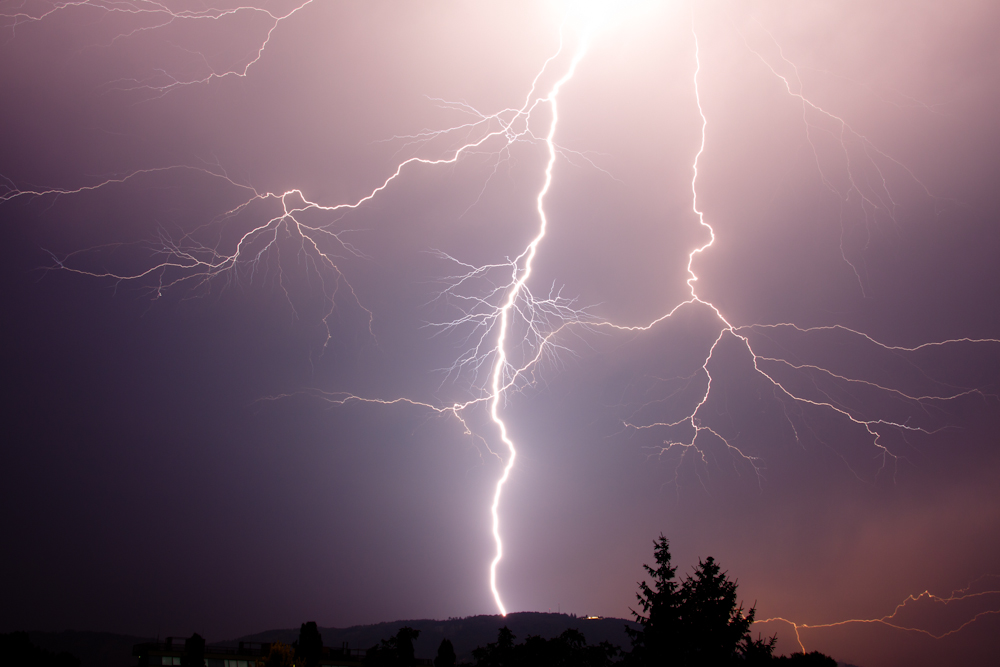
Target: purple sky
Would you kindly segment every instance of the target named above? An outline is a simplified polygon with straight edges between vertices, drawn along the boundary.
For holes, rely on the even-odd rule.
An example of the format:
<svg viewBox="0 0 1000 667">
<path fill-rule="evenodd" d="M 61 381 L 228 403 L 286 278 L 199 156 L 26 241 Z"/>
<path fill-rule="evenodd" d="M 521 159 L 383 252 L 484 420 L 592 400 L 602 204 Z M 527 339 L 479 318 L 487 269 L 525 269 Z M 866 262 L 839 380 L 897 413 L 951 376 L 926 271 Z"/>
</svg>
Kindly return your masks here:
<svg viewBox="0 0 1000 667">
<path fill-rule="evenodd" d="M 535 97 L 543 97 L 570 66 L 585 22 L 566 2 L 347 2 L 273 3 L 220 15 L 238 4 L 165 3 L 174 19 L 146 3 L 83 2 L 40 17 L 55 4 L 0 1 L 0 233 L 6 426 L 0 458 L 5 535 L 0 631 L 81 629 L 222 639 L 315 619 L 322 626 L 492 613 L 490 503 L 507 454 L 487 409 L 498 328 L 440 327 L 466 313 L 497 314 L 511 272 L 501 266 L 441 296 L 469 266 L 506 265 L 539 232 L 535 201 L 544 180 L 552 105 L 539 101 L 515 143 L 495 137 L 447 165 L 408 164 L 377 196 L 353 210 L 309 210 L 283 221 L 277 193 L 331 207 L 365 198 L 409 158 L 445 159 L 495 121 L 417 141 L 413 135 L 456 127 L 522 105 L 548 57 Z M 549 223 L 527 284 L 539 309 L 553 287 L 579 314 L 537 323 L 543 336 L 568 321 L 498 404 L 519 453 L 499 505 L 505 556 L 496 573 L 506 609 L 626 616 L 656 535 L 667 535 L 681 573 L 711 554 L 740 582 L 740 594 L 759 614 L 813 625 L 887 616 L 912 593 L 988 592 L 952 602 L 911 601 L 892 622 L 940 635 L 1000 606 L 1000 454 L 1000 262 L 999 9 L 991 2 L 720 2 L 635 4 L 599 22 L 573 76 L 559 91 L 552 186 L 544 201 Z M 875 623 L 799 631 L 805 646 L 865 666 L 996 661 L 1000 615 L 990 612 L 944 640 Z M 600 323 L 645 327 L 688 299 L 687 255 L 710 240 L 692 208 L 691 178 L 702 130 L 694 85 L 696 32 L 700 56 L 699 93 L 706 123 L 697 201 L 717 240 L 693 261 L 699 299 L 645 330 L 626 332 Z M 518 367 L 539 350 L 516 316 L 504 351 Z M 788 653 L 798 647 L 791 625 L 760 625 Z M 184 265 L 240 253 L 211 274 Z M 481 335 L 483 357 L 448 373 Z M 426 404 L 336 403 L 346 395 Z M 477 399 L 460 416 L 433 411 Z"/>
</svg>

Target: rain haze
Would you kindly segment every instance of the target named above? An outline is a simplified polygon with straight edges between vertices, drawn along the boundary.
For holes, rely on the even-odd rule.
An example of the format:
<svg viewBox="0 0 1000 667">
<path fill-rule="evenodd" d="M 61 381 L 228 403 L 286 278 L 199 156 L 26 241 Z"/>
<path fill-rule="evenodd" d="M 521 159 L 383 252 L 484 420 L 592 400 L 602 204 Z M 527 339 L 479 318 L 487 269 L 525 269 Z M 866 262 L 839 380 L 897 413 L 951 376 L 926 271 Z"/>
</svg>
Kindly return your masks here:
<svg viewBox="0 0 1000 667">
<path fill-rule="evenodd" d="M 801 650 L 793 623 L 823 626 L 853 619 L 884 621 L 798 629 L 800 645 L 858 665 L 986 664 L 1000 658 L 1000 308 L 1000 124 L 1000 7 L 991 2 L 415 2 L 109 3 L 0 2 L 0 252 L 5 430 L 0 456 L 5 537 L 0 630 L 97 630 L 147 636 L 202 634 L 217 641 L 314 620 L 324 627 L 512 611 L 546 611 L 628 618 L 656 536 L 665 534 L 681 574 L 711 555 L 739 582 L 739 596 L 765 620 L 753 632 L 778 636 L 778 653 Z M 491 507 L 512 453 L 499 434 L 502 422 L 517 453 L 496 504 L 503 551 L 492 591 L 489 570 L 497 552 Z"/>
</svg>

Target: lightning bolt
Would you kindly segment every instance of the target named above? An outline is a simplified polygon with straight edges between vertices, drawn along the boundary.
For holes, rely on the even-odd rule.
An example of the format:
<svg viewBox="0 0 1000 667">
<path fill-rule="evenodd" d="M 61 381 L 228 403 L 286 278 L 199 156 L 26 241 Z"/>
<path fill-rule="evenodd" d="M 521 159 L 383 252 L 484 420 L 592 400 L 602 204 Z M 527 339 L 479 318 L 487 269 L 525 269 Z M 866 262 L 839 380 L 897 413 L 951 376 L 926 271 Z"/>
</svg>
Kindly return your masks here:
<svg viewBox="0 0 1000 667">
<path fill-rule="evenodd" d="M 439 325 L 450 330 L 472 322 L 482 329 L 469 357 L 459 359 L 448 375 L 469 364 L 476 371 L 492 358 L 488 392 L 474 399 L 444 407 L 408 398 L 376 399 L 347 394 L 323 394 L 325 399 L 337 404 L 355 401 L 385 405 L 408 404 L 457 417 L 471 434 L 461 413 L 472 406 L 486 404 L 508 454 L 501 475 L 496 484 L 491 511 L 496 554 L 490 565 L 490 587 L 499 610 L 506 614 L 496 583 L 496 568 L 503 556 L 499 511 L 503 487 L 509 478 L 517 452 L 501 414 L 501 402 L 551 347 L 547 344 L 553 335 L 543 321 L 560 323 L 582 321 L 587 315 L 556 291 L 541 299 L 534 297 L 527 287 L 538 246 L 545 236 L 548 222 L 544 202 L 553 180 L 553 170 L 558 156 L 573 153 L 554 142 L 558 121 L 557 99 L 560 90 L 572 77 L 587 50 L 588 33 L 581 34 L 567 68 L 543 96 L 536 94 L 541 78 L 564 51 L 562 34 L 558 51 L 545 62 L 534 79 L 523 106 L 485 115 L 468 105 L 439 101 L 444 105 L 459 108 L 475 116 L 472 122 L 444 130 L 397 138 L 421 143 L 458 132 L 478 131 L 479 137 L 458 146 L 441 158 L 413 157 L 400 162 L 382 183 L 355 201 L 327 206 L 310 200 L 300 189 L 267 193 L 231 179 L 220 166 L 175 166 L 137 170 L 126 175 L 75 188 L 20 188 L 6 179 L 0 194 L 0 203 L 17 199 L 56 198 L 119 186 L 146 177 L 168 172 L 193 172 L 221 182 L 250 195 L 214 220 L 226 222 L 258 203 L 278 203 L 279 211 L 241 235 L 230 253 L 195 241 L 191 232 L 176 240 L 162 232 L 154 251 L 166 258 L 137 273 L 94 271 L 74 266 L 73 261 L 86 250 L 53 257 L 55 269 L 122 282 L 156 278 L 155 297 L 188 281 L 202 287 L 221 277 L 239 281 L 241 266 L 252 279 L 270 253 L 280 254 L 281 235 L 293 235 L 300 243 L 299 254 L 309 258 L 331 307 L 322 318 L 325 324 L 331 314 L 339 284 L 344 281 L 354 300 L 358 300 L 331 253 L 320 248 L 318 238 L 330 239 L 355 256 L 361 255 L 332 225 L 339 217 L 329 223 L 311 224 L 304 219 L 308 213 L 338 214 L 359 208 L 382 193 L 412 165 L 428 167 L 454 164 L 464 155 L 487 147 L 491 140 L 500 139 L 501 147 L 493 150 L 499 164 L 517 142 L 541 142 L 548 152 L 543 181 L 535 201 L 539 225 L 535 236 L 518 256 L 502 264 L 473 267 L 444 256 L 470 270 L 454 278 L 438 298 L 455 297 L 485 307 L 485 312 L 469 311 L 456 320 Z M 520 317 L 539 340 L 535 353 L 521 366 L 512 366 L 506 346 L 514 318 Z M 492 305 L 489 298 L 464 296 L 459 290 L 466 284 L 498 270 L 509 270 L 509 279 L 493 290 L 492 296 L 503 296 L 501 304 Z M 550 115 L 547 132 L 540 138 L 531 130 L 531 114 L 544 104 Z M 335 286 L 324 284 L 321 266 L 335 273 Z M 279 266 L 278 282 L 291 304 L 293 300 Z M 195 18 L 219 18 L 225 14 L 213 11 Z M 32 20 L 41 20 L 67 6 L 60 6 Z M 196 17 L 170 13 L 170 21 Z M 368 328 L 371 333 L 371 312 L 361 306 L 368 316 Z M 331 338 L 328 324 L 325 343 Z M 495 330 L 495 342 L 487 342 Z M 16 26 L 23 16 L 15 14 Z M 157 91 L 168 92 L 169 86 Z"/>
<path fill-rule="evenodd" d="M 980 620 L 992 616 L 1000 615 L 1000 589 L 995 584 L 1000 577 L 986 576 L 964 588 L 953 591 L 948 596 L 939 596 L 926 591 L 916 595 L 910 595 L 897 605 L 890 614 L 875 618 L 854 618 L 830 623 L 812 624 L 799 623 L 780 617 L 776 617 L 754 621 L 758 625 L 773 623 L 783 623 L 792 626 L 801 652 L 805 654 L 807 650 L 801 635 L 801 630 L 818 630 L 857 625 L 879 625 L 940 640 L 958 633 Z M 919 606 L 930 606 L 931 610 L 940 613 L 955 605 L 975 602 L 997 605 L 992 607 L 971 613 L 944 631 L 933 631 L 915 624 L 902 621 L 899 617 L 909 609 Z M 976 585 L 991 580 L 994 585 L 987 585 L 981 590 L 973 590 Z"/>
<path fill-rule="evenodd" d="M 799 405 L 828 411 L 863 429 L 883 460 L 879 471 L 900 458 L 882 442 L 882 429 L 933 435 L 944 427 L 914 426 L 907 420 L 865 416 L 819 386 L 816 377 L 878 391 L 920 408 L 973 395 L 985 399 L 1000 399 L 975 387 L 952 387 L 928 377 L 938 388 L 934 393 L 913 394 L 876 382 L 847 376 L 816 364 L 796 363 L 786 358 L 765 355 L 756 351 L 752 336 L 778 330 L 806 334 L 834 332 L 858 339 L 883 351 L 899 354 L 962 344 L 997 345 L 1000 339 L 953 339 L 906 347 L 883 343 L 865 333 L 840 325 L 803 328 L 793 323 L 733 325 L 718 307 L 698 294 L 694 261 L 715 244 L 716 234 L 699 203 L 698 182 L 700 161 L 706 149 L 708 121 L 702 102 L 699 80 L 701 62 L 699 41 L 692 22 L 694 68 L 692 86 L 700 122 L 700 139 L 691 167 L 691 209 L 700 225 L 708 234 L 708 240 L 688 253 L 686 269 L 689 298 L 649 323 L 638 325 L 624 325 L 607 321 L 585 323 L 589 328 L 605 327 L 621 331 L 644 332 L 676 316 L 686 308 L 696 306 L 707 308 L 720 323 L 720 329 L 697 371 L 704 379 L 704 390 L 695 396 L 693 408 L 679 419 L 638 424 L 632 419 L 623 420 L 623 427 L 634 431 L 686 427 L 691 436 L 669 439 L 655 452 L 659 457 L 680 449 L 677 471 L 690 451 L 703 466 L 708 464 L 706 452 L 698 443 L 703 434 L 715 437 L 732 454 L 749 465 L 761 481 L 764 463 L 760 457 L 745 452 L 719 431 L 706 423 L 699 414 L 712 396 L 713 376 L 710 366 L 720 344 L 730 335 L 750 355 L 754 370 L 774 388 L 776 395 Z M 866 137 L 854 131 L 846 121 L 809 100 L 801 91 L 801 82 L 796 88 L 745 41 L 743 42 L 783 84 L 789 96 L 803 106 L 803 120 L 822 183 L 846 201 L 853 195 L 861 199 L 863 209 L 880 210 L 891 215 L 888 205 L 895 205 L 885 177 L 875 164 L 884 198 L 865 192 L 853 172 L 845 136 L 850 135 L 861 142 L 867 154 L 875 154 L 902 168 L 930 196 L 929 191 L 916 178 L 910 169 L 878 148 Z M 811 125 L 805 115 L 805 110 L 812 110 L 838 123 L 840 128 L 840 145 L 847 167 L 849 189 L 843 193 L 837 190 L 826 174 L 810 132 Z M 793 388 L 789 382 L 780 380 L 777 374 L 781 369 L 798 371 L 810 377 L 817 392 L 812 397 Z M 842 239 L 841 254 L 854 273 L 863 292 L 864 286 L 858 269 L 845 255 Z M 797 441 L 800 435 L 786 409 L 786 419 Z M 794 67 L 778 46 L 782 60 Z M 863 477 L 852 469 L 858 480 Z"/>
<path fill-rule="evenodd" d="M 539 226 L 538 233 L 525 250 L 514 262 L 515 267 L 520 266 L 523 259 L 523 269 L 515 281 L 500 312 L 500 326 L 497 341 L 497 352 L 491 380 L 492 396 L 490 402 L 490 416 L 499 429 L 501 438 L 508 450 L 509 456 L 502 475 L 496 485 L 491 511 L 493 523 L 492 530 L 496 545 L 496 554 L 490 566 L 490 587 L 502 616 L 507 614 L 496 585 L 496 568 L 502 558 L 503 552 L 499 526 L 499 505 L 503 487 L 509 476 L 516 457 L 516 449 L 508 434 L 506 425 L 499 414 L 499 406 L 502 395 L 502 378 L 507 368 L 506 340 L 512 311 L 531 274 L 532 265 L 538 246 L 545 236 L 548 222 L 544 206 L 544 201 L 552 182 L 552 174 L 557 155 L 554 138 L 558 122 L 557 96 L 562 86 L 572 78 L 578 64 L 585 54 L 588 36 L 583 35 L 567 72 L 554 85 L 545 99 L 549 104 L 551 116 L 548 133 L 545 138 L 548 154 L 543 185 L 536 198 Z"/>
<path fill-rule="evenodd" d="M 163 31 L 177 24 L 210 22 L 222 25 L 245 15 L 263 19 L 266 30 L 254 53 L 239 64 L 222 68 L 213 67 L 204 52 L 176 48 L 190 56 L 196 63 L 197 74 L 190 75 L 159 69 L 155 75 L 142 79 L 127 78 L 111 82 L 107 85 L 108 90 L 145 94 L 151 98 L 160 97 L 176 89 L 197 84 L 206 84 L 216 79 L 231 78 L 245 78 L 252 67 L 260 61 L 270 43 L 272 35 L 281 24 L 312 4 L 314 0 L 294 1 L 285 12 L 275 11 L 265 6 L 241 5 L 229 8 L 205 7 L 198 9 L 173 10 L 168 4 L 154 0 L 67 0 L 69 1 L 23 3 L 16 11 L 0 11 L 0 29 L 7 29 L 13 37 L 19 28 L 51 19 L 57 15 L 93 13 L 100 15 L 102 19 L 119 18 L 140 23 L 139 26 L 116 32 L 106 46 L 135 37 Z"/>
<path fill-rule="evenodd" d="M 140 272 L 92 270 L 84 260 L 97 249 L 53 256 L 53 268 L 111 281 L 149 284 L 154 297 L 184 285 L 204 289 L 219 280 L 229 284 L 273 271 L 295 313 L 294 280 L 286 275 L 285 264 L 292 261 L 317 281 L 328 308 L 320 316 L 326 327 L 325 347 L 331 336 L 327 322 L 342 291 L 364 312 L 371 337 L 373 313 L 361 303 L 341 269 L 341 257 L 364 258 L 364 253 L 350 241 L 351 229 L 340 226 L 345 216 L 376 199 L 413 169 L 436 169 L 477 153 L 492 156 L 494 175 L 518 144 L 542 145 L 547 156 L 536 200 L 537 229 L 517 257 L 476 266 L 440 251 L 438 256 L 458 269 L 444 279 L 435 299 L 459 310 L 456 318 L 428 325 L 432 330 L 460 335 L 466 349 L 442 373 L 445 381 L 470 376 L 471 399 L 448 403 L 404 397 L 374 398 L 343 392 L 305 392 L 337 406 L 353 402 L 390 406 L 407 404 L 457 419 L 469 435 L 468 410 L 484 408 L 502 444 L 502 455 L 489 450 L 502 464 L 490 507 L 495 553 L 489 568 L 489 587 L 501 615 L 507 613 L 497 585 L 497 568 L 503 557 L 500 504 L 518 453 L 503 416 L 503 403 L 512 393 L 534 383 L 537 368 L 570 347 L 565 337 L 601 330 L 641 333 L 692 310 L 711 312 L 718 329 L 690 376 L 682 378 L 689 386 L 699 384 L 680 418 L 640 419 L 645 410 L 667 400 L 645 404 L 622 421 L 622 429 L 668 434 L 651 456 L 668 458 L 678 451 L 674 478 L 689 455 L 703 468 L 708 466 L 707 446 L 715 440 L 763 481 L 764 461 L 703 414 L 714 394 L 716 354 L 723 343 L 733 342 L 749 357 L 755 372 L 771 386 L 797 442 L 804 419 L 800 410 L 819 410 L 857 427 L 881 458 L 880 471 L 901 457 L 883 442 L 885 432 L 931 434 L 945 427 L 916 419 L 964 397 L 998 398 L 977 387 L 956 386 L 924 374 L 928 388 L 915 390 L 799 359 L 787 349 L 782 355 L 783 336 L 808 340 L 835 337 L 903 359 L 919 369 L 913 355 L 958 345 L 997 346 L 999 338 L 958 338 L 906 347 L 883 342 L 862 331 L 839 325 L 804 327 L 792 322 L 739 324 L 731 321 L 716 304 L 699 294 L 696 262 L 715 245 L 716 232 L 699 197 L 699 175 L 709 136 L 709 116 L 703 104 L 701 46 L 692 20 L 693 62 L 692 89 L 700 123 L 698 144 L 691 165 L 691 212 L 708 239 L 688 252 L 686 265 L 688 297 L 649 323 L 631 325 L 600 319 L 554 286 L 544 295 L 531 292 L 533 264 L 550 222 L 545 205 L 559 158 L 589 160 L 586 155 L 556 143 L 559 93 L 575 74 L 588 49 L 593 24 L 581 29 L 560 75 L 546 87 L 542 84 L 556 64 L 566 60 L 563 29 L 557 50 L 539 69 L 522 104 L 486 114 L 466 103 L 434 99 L 441 107 L 467 115 L 469 121 L 447 128 L 391 138 L 417 151 L 436 141 L 450 142 L 451 148 L 434 157 L 418 155 L 401 161 L 359 198 L 327 205 L 309 198 L 301 189 L 267 192 L 231 177 L 220 164 L 182 165 L 142 169 L 76 188 L 28 188 L 0 179 L 0 203 L 74 196 L 97 190 L 118 188 L 173 173 L 192 173 L 236 192 L 237 203 L 196 229 L 175 234 L 164 231 L 144 248 L 155 258 Z M 889 165 L 906 174 L 930 197 L 930 193 L 908 167 L 883 151 L 841 117 L 807 98 L 798 70 L 769 33 L 783 64 L 795 72 L 786 76 L 744 37 L 744 44 L 782 85 L 788 97 L 801 106 L 803 123 L 821 182 L 847 206 L 857 202 L 867 223 L 882 214 L 892 220 L 898 203 L 885 169 Z M 205 63 L 195 77 L 162 71 L 154 77 L 113 82 L 114 89 L 161 97 L 182 86 L 208 83 L 223 77 L 245 77 L 264 55 L 275 29 L 313 2 L 294 4 L 284 13 L 253 6 L 177 11 L 158 3 L 83 1 L 54 3 L 45 10 L 0 13 L 10 31 L 66 11 L 89 11 L 147 21 L 116 36 L 115 40 L 141 36 L 181 22 L 221 22 L 242 13 L 262 16 L 268 27 L 256 50 L 236 67 L 217 69 Z M 903 417 L 867 413 L 853 391 L 879 392 L 914 412 Z M 833 136 L 840 149 L 844 186 L 825 167 L 813 135 L 824 132 Z M 862 271 L 846 251 L 842 226 L 841 256 L 853 273 L 863 294 L 868 292 Z M 228 246 L 220 229 L 237 225 L 247 218 L 254 221 Z M 877 174 L 873 185 L 856 170 L 863 163 Z M 545 132 L 536 132 L 537 113 L 549 112 Z M 816 116 L 833 124 L 833 133 L 817 125 Z M 894 614 L 872 621 L 843 621 L 892 623 Z M 792 624 L 796 629 L 824 627 Z M 282 256 L 291 246 L 293 257 Z"/>
<path fill-rule="evenodd" d="M 580 35 L 569 65 L 544 96 L 536 94 L 541 78 L 564 51 L 562 33 L 558 50 L 541 67 L 522 106 L 486 115 L 466 104 L 436 100 L 443 106 L 456 108 L 474 116 L 471 122 L 443 130 L 396 138 L 419 144 L 460 132 L 479 134 L 439 158 L 413 157 L 400 162 L 381 184 L 354 201 L 327 206 L 314 201 L 297 189 L 280 192 L 261 191 L 231 178 L 220 165 L 197 166 L 183 165 L 138 170 L 78 188 L 21 188 L 5 177 L 0 185 L 0 202 L 40 198 L 56 199 L 116 187 L 168 172 L 193 172 L 248 194 L 240 203 L 216 217 L 211 223 L 230 222 L 256 204 L 277 204 L 278 211 L 239 236 L 232 251 L 195 241 L 195 230 L 175 239 L 163 231 L 151 250 L 163 259 L 138 272 L 95 271 L 73 265 L 80 255 L 100 248 L 53 257 L 53 268 L 124 283 L 155 278 L 154 297 L 188 282 L 202 288 L 219 278 L 238 282 L 242 272 L 252 280 L 271 254 L 279 255 L 278 283 L 296 310 L 281 267 L 280 246 L 283 237 L 295 237 L 299 244 L 298 258 L 305 257 L 322 284 L 322 292 L 331 306 L 322 319 L 326 323 L 342 281 L 356 302 L 357 298 L 331 253 L 323 250 L 317 240 L 325 237 L 356 257 L 362 254 L 332 226 L 344 212 L 357 209 L 381 194 L 413 164 L 427 167 L 454 164 L 464 155 L 487 148 L 491 140 L 501 140 L 501 147 L 492 150 L 499 164 L 509 156 L 510 147 L 517 142 L 543 143 L 547 152 L 543 183 L 536 197 L 539 230 L 520 255 L 502 264 L 474 268 L 445 256 L 470 270 L 454 278 L 438 298 L 469 299 L 459 291 L 467 283 L 500 269 L 510 271 L 510 279 L 492 292 L 504 298 L 498 306 L 481 297 L 472 298 L 473 303 L 486 308 L 487 312 L 472 312 L 440 326 L 451 330 L 470 322 L 483 326 L 471 356 L 456 362 L 455 371 L 467 364 L 478 370 L 492 356 L 488 393 L 471 400 L 443 407 L 410 398 L 376 399 L 347 394 L 323 394 L 324 399 L 336 404 L 356 401 L 386 405 L 408 404 L 455 416 L 471 434 L 462 412 L 471 407 L 485 403 L 507 452 L 502 474 L 496 483 L 491 512 L 496 554 L 490 565 L 490 588 L 501 614 L 506 614 L 496 582 L 496 570 L 503 554 L 499 509 L 503 489 L 511 473 L 517 452 L 501 414 L 501 401 L 549 348 L 543 342 L 523 366 L 512 366 L 507 349 L 508 337 L 515 316 L 522 318 L 540 339 L 551 337 L 540 324 L 543 319 L 580 320 L 584 313 L 571 307 L 572 302 L 557 292 L 538 300 L 527 289 L 534 259 L 548 224 L 544 203 L 551 184 L 557 156 L 574 154 L 554 141 L 558 122 L 557 98 L 561 88 L 571 79 L 587 49 L 587 34 Z M 147 90 L 163 95 L 180 86 L 201 83 L 226 76 L 243 77 L 263 55 L 274 30 L 283 21 L 312 2 L 304 2 L 281 16 L 255 7 L 176 12 L 158 4 L 137 3 L 113 4 L 87 0 L 54 5 L 46 11 L 0 14 L 12 30 L 74 8 L 152 17 L 154 24 L 120 34 L 116 40 L 163 28 L 177 21 L 220 20 L 240 12 L 264 12 L 273 22 L 255 56 L 238 70 L 212 71 L 198 78 L 182 80 L 174 78 L 162 86 L 139 81 L 126 90 Z M 531 128 L 531 115 L 541 106 L 547 106 L 550 114 L 547 132 L 540 138 Z M 317 213 L 334 216 L 330 223 L 311 224 L 305 216 Z M 334 273 L 334 285 L 326 284 L 322 267 Z M 368 316 L 368 328 L 371 333 L 371 312 L 361 306 Z M 492 344 L 487 341 L 493 332 L 497 336 Z M 331 338 L 327 324 L 326 342 Z"/>
</svg>

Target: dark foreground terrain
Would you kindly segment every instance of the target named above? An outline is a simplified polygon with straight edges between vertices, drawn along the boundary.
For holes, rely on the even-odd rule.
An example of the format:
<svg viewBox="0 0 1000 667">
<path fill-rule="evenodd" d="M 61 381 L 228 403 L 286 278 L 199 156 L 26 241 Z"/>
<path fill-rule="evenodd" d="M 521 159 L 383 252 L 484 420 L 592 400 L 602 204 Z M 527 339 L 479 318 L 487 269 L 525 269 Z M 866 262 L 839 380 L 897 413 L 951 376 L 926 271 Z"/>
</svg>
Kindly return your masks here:
<svg viewBox="0 0 1000 667">
<path fill-rule="evenodd" d="M 532 634 L 548 639 L 558 636 L 567 629 L 578 629 L 591 645 L 606 641 L 624 648 L 630 645 L 624 627 L 637 627 L 632 621 L 613 618 L 587 618 L 564 614 L 523 612 L 509 614 L 505 617 L 485 615 L 444 620 L 431 619 L 398 621 L 344 628 L 319 628 L 325 646 L 339 647 L 346 643 L 352 648 L 369 648 L 394 635 L 404 626 L 421 631 L 414 645 L 416 658 L 433 658 L 442 639 L 450 639 L 460 661 L 470 661 L 473 649 L 495 642 L 500 628 L 507 626 L 520 641 Z M 134 667 L 138 661 L 132 654 L 133 646 L 153 639 L 112 633 L 64 631 L 60 632 L 28 632 L 32 644 L 54 653 L 67 652 L 80 659 L 80 667 Z M 212 645 L 237 645 L 239 641 L 293 643 L 299 636 L 299 628 L 270 630 L 225 641 L 211 641 Z M 844 663 L 837 663 L 842 667 L 855 667 Z"/>
<path fill-rule="evenodd" d="M 441 640 L 447 638 L 452 642 L 459 659 L 470 659 L 474 648 L 496 641 L 499 629 L 506 624 L 520 640 L 532 634 L 551 639 L 569 628 L 579 629 L 590 645 L 605 641 L 621 646 L 628 646 L 628 639 L 624 630 L 626 624 L 634 626 L 629 620 L 607 618 L 591 619 L 564 614 L 524 612 L 509 614 L 505 617 L 485 615 L 445 620 L 405 620 L 344 628 L 320 628 L 324 645 L 338 647 L 347 642 L 351 648 L 369 648 L 397 633 L 401 627 L 408 626 L 421 632 L 414 644 L 416 657 L 433 658 Z M 132 650 L 133 645 L 153 640 L 149 638 L 108 633 L 66 631 L 62 632 L 28 632 L 31 642 L 37 646 L 56 653 L 66 651 L 80 659 L 82 667 L 133 667 L 136 663 Z M 240 641 L 269 642 L 277 641 L 290 644 L 298 638 L 299 628 L 270 630 L 225 641 L 208 640 L 210 644 L 234 645 Z"/>
<path fill-rule="evenodd" d="M 353 648 L 368 648 L 397 633 L 401 627 L 407 626 L 421 632 L 414 642 L 415 655 L 419 658 L 433 658 L 442 639 L 450 639 L 460 661 L 472 659 L 472 649 L 496 641 L 499 629 L 504 626 L 508 627 L 520 641 L 533 634 L 548 639 L 558 636 L 567 629 L 578 629 L 585 637 L 588 644 L 597 644 L 604 640 L 622 647 L 628 646 L 628 638 L 625 632 L 625 626 L 636 627 L 633 622 L 614 618 L 587 618 L 564 614 L 532 612 L 509 613 L 506 617 L 495 615 L 485 615 L 445 620 L 407 620 L 344 628 L 320 628 L 324 645 L 337 647 L 346 642 Z M 272 630 L 238 638 L 243 641 L 266 642 L 280 641 L 289 645 L 298 638 L 299 628 L 283 630 Z"/>
</svg>

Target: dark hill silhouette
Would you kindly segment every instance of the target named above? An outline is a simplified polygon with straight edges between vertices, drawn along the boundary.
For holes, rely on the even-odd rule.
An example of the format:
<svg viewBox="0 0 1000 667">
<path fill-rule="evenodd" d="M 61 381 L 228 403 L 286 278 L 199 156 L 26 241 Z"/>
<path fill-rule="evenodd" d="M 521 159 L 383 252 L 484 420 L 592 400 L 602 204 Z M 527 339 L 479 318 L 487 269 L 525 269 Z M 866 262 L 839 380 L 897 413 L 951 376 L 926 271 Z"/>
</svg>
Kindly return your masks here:
<svg viewBox="0 0 1000 667">
<path fill-rule="evenodd" d="M 568 628 L 577 628 L 592 645 L 605 640 L 627 649 L 629 644 L 624 628 L 625 624 L 636 627 L 631 621 L 612 618 L 590 620 L 565 614 L 522 612 L 499 616 L 477 616 L 444 621 L 432 620 L 399 621 L 343 628 L 319 628 L 325 646 L 339 647 L 345 640 L 354 648 L 368 648 L 396 634 L 401 627 L 408 626 L 422 631 L 415 644 L 417 658 L 433 658 L 442 639 L 447 638 L 451 641 L 460 660 L 471 660 L 472 649 L 496 641 L 499 628 L 506 624 L 521 641 L 533 634 L 548 638 L 556 637 Z M 133 645 L 154 639 L 113 633 L 65 631 L 61 632 L 28 632 L 32 643 L 54 653 L 66 651 L 79 658 L 83 667 L 133 667 L 137 661 L 132 655 Z M 209 643 L 234 645 L 239 641 L 279 641 L 290 644 L 298 638 L 299 629 L 288 628 L 267 631 L 230 641 Z M 837 667 L 857 667 L 851 664 L 839 662 Z"/>
<path fill-rule="evenodd" d="M 495 641 L 500 628 L 506 625 L 520 641 L 532 634 L 551 640 L 570 628 L 580 631 L 591 645 L 606 641 L 623 648 L 629 645 L 625 627 L 636 627 L 635 623 L 622 619 L 611 618 L 591 619 L 565 614 L 534 612 L 514 612 L 506 616 L 484 615 L 444 620 L 405 620 L 344 628 L 319 628 L 324 646 L 339 647 L 345 641 L 353 648 L 368 648 L 394 635 L 405 625 L 421 632 L 414 644 L 416 658 L 433 658 L 442 639 L 450 639 L 459 660 L 471 660 L 473 649 Z M 297 639 L 299 630 L 290 628 L 257 633 L 239 638 L 235 641 L 267 642 L 276 641 L 291 643 Z"/>
<path fill-rule="evenodd" d="M 506 624 L 521 641 L 529 635 L 538 635 L 547 639 L 556 637 L 569 628 L 577 628 L 591 645 L 605 640 L 624 648 L 629 644 L 623 627 L 634 624 L 623 619 L 587 619 L 567 614 L 520 612 L 503 617 L 498 615 L 485 615 L 445 620 L 404 620 L 343 628 L 319 628 L 324 646 L 339 647 L 345 641 L 353 648 L 369 648 L 396 634 L 401 627 L 408 626 L 421 631 L 415 643 L 416 657 L 433 658 L 442 639 L 451 640 L 459 660 L 471 660 L 472 650 L 495 640 L 500 627 Z M 62 632 L 28 632 L 31 643 L 54 653 L 66 651 L 81 659 L 80 667 L 133 667 L 137 661 L 132 655 L 133 645 L 155 640 L 151 638 L 100 632 L 66 631 Z M 208 643 L 215 645 L 234 645 L 239 641 L 271 642 L 278 641 L 289 645 L 298 639 L 299 628 L 290 628 L 265 631 L 230 641 Z"/>
</svg>

